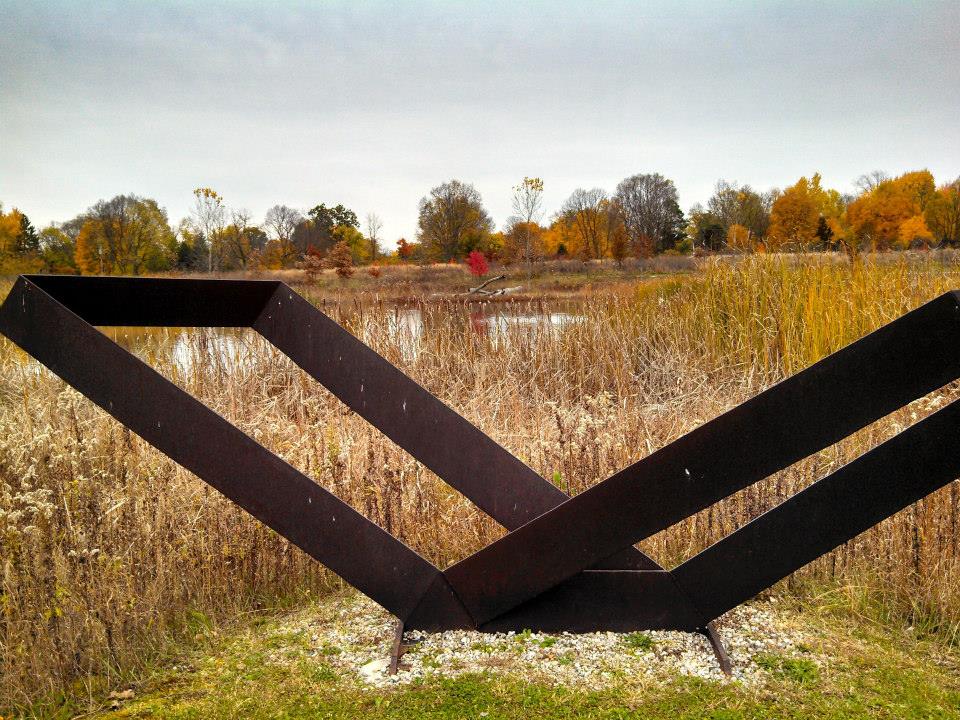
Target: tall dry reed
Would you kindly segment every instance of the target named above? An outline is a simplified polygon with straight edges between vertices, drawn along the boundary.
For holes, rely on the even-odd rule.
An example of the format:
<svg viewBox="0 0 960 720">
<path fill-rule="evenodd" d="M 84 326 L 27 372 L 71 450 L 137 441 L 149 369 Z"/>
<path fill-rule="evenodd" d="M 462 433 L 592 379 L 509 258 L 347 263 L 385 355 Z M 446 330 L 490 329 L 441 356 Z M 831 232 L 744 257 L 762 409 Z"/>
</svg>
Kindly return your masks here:
<svg viewBox="0 0 960 720">
<path fill-rule="evenodd" d="M 737 262 L 706 262 L 697 273 L 584 294 L 575 306 L 525 305 L 527 314 L 564 310 L 573 315 L 561 324 L 505 322 L 495 333 L 477 316 L 478 306 L 428 300 L 402 307 L 361 301 L 323 306 L 353 332 L 564 490 L 575 494 L 750 396 L 960 282 L 960 269 L 950 262 L 917 257 L 851 266 L 829 259 L 801 262 L 757 257 Z M 98 693 L 158 653 L 171 642 L 238 613 L 269 607 L 336 586 L 335 578 L 149 446 L 7 343 L 0 355 L 0 708 Z M 438 564 L 449 564 L 498 537 L 503 531 L 251 333 L 132 331 L 111 331 L 165 375 Z M 812 583 L 861 588 L 890 615 L 956 638 L 960 624 L 960 489 L 955 482 L 803 570 L 781 590 L 802 592 Z M 669 567 L 958 395 L 952 385 L 642 543 L 641 547 Z"/>
</svg>

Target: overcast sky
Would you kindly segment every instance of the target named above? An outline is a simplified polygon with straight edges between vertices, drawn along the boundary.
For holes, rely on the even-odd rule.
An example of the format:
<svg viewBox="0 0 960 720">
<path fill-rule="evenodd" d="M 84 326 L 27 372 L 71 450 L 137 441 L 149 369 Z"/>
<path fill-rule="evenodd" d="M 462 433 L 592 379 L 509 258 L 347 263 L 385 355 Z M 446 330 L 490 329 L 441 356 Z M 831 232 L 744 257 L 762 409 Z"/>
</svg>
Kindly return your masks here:
<svg viewBox="0 0 960 720">
<path fill-rule="evenodd" d="M 156 198 L 175 222 L 189 213 L 194 186 L 213 186 L 231 206 L 248 208 L 257 219 L 274 203 L 306 209 L 323 201 L 382 216 L 386 240 L 415 236 L 418 200 L 434 185 L 454 177 L 475 184 L 499 227 L 510 213 L 510 188 L 526 175 L 543 177 L 548 218 L 576 186 L 613 189 L 621 178 L 638 172 L 660 172 L 676 181 L 684 208 L 707 199 L 718 177 L 767 189 L 820 170 L 827 184 L 846 192 L 859 174 L 880 168 L 892 174 L 926 166 L 941 183 L 960 175 L 960 2 L 756 3 L 545 2 L 520 6 L 513 2 L 366 3 L 58 2 L 0 0 L 0 202 L 23 209 L 37 226 L 75 216 L 99 199 L 129 192 Z"/>
</svg>

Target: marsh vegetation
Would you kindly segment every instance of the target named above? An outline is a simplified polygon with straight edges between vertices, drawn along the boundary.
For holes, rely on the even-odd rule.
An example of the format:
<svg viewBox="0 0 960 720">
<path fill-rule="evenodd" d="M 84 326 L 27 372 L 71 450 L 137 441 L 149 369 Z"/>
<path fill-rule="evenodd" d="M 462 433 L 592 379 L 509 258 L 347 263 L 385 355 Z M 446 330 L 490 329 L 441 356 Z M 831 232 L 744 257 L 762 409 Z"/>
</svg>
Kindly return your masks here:
<svg viewBox="0 0 960 720">
<path fill-rule="evenodd" d="M 770 385 L 960 283 L 960 267 L 950 255 L 904 254 L 892 260 L 760 256 L 700 262 L 692 272 L 643 276 L 493 308 L 403 288 L 401 304 L 362 291 L 340 300 L 316 283 L 305 292 L 343 325 L 567 493 L 576 494 Z M 294 604 L 341 587 L 341 581 L 139 439 L 5 340 L 0 356 L 0 708 L 53 707 L 66 698 L 96 697 L 177 642 L 187 642 L 244 613 Z M 503 530 L 369 426 L 256 335 L 208 330 L 105 329 L 156 369 L 441 567 L 454 562 L 499 537 Z M 960 640 L 960 486 L 955 482 L 803 569 L 776 589 L 779 594 L 810 598 L 821 592 L 837 603 L 948 644 Z M 641 543 L 642 549 L 668 568 L 957 396 L 960 387 L 949 385 L 800 463 Z"/>
</svg>

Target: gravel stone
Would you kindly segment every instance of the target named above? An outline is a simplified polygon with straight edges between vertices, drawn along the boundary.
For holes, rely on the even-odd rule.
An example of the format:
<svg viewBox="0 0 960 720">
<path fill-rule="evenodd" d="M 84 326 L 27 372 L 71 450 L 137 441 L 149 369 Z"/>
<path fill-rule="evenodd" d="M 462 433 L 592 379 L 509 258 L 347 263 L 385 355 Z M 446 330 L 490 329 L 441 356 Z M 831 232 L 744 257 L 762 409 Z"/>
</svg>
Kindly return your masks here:
<svg viewBox="0 0 960 720">
<path fill-rule="evenodd" d="M 472 631 L 449 631 L 440 633 L 406 632 L 403 639 L 408 648 L 395 675 L 386 673 L 397 620 L 360 594 L 337 598 L 326 618 L 303 616 L 294 621 L 310 627 L 287 626 L 286 632 L 300 633 L 309 646 L 303 656 L 326 664 L 362 685 L 381 687 L 399 686 L 430 676 L 455 677 L 466 673 L 487 672 L 521 677 L 531 681 L 592 689 L 607 687 L 617 678 L 636 682 L 660 682 L 681 674 L 713 681 L 762 686 L 770 680 L 770 673 L 755 661 L 760 654 L 805 658 L 821 665 L 823 660 L 810 649 L 817 644 L 815 637 L 791 621 L 790 613 L 773 599 L 740 606 L 714 623 L 731 657 L 733 677 L 723 675 L 708 640 L 699 634 L 670 631 L 647 631 L 631 634 L 604 632 L 583 634 L 505 633 L 483 633 Z"/>
</svg>

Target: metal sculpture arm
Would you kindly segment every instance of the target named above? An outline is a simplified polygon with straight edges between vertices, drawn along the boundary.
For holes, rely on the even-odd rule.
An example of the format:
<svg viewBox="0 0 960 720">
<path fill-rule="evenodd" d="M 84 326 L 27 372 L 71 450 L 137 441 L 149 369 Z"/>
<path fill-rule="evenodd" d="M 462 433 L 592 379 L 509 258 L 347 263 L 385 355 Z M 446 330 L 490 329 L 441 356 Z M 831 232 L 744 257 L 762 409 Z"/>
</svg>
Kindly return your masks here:
<svg viewBox="0 0 960 720">
<path fill-rule="evenodd" d="M 0 310 L 0 331 L 126 426 L 399 617 L 408 616 L 440 573 L 431 563 L 256 442 L 91 326 L 32 282 L 19 278 Z M 131 305 L 125 304 L 122 289 L 113 308 L 91 303 L 84 314 L 98 322 L 125 318 L 150 324 L 152 302 L 146 297 Z M 169 298 L 156 296 L 158 313 L 167 318 L 169 311 L 160 305 Z M 211 313 L 207 319 L 223 317 L 208 309 L 189 309 L 194 313 Z M 249 311 L 235 304 L 233 311 L 238 322 L 244 318 L 237 310 Z M 180 286 L 189 295 L 190 285 Z M 196 314 L 195 323 L 205 319 Z"/>
<path fill-rule="evenodd" d="M 912 426 L 780 504 L 671 571 L 678 584 L 695 602 L 704 623 L 741 604 L 788 575 L 904 508 L 960 477 L 960 403 L 959 399 Z"/>
<path fill-rule="evenodd" d="M 280 283 L 252 327 L 344 403 L 508 530 L 513 530 L 567 500 L 567 496 L 472 424 L 288 287 Z M 596 562 L 601 567 L 625 569 L 659 569 L 658 565 L 628 544 Z"/>
<path fill-rule="evenodd" d="M 415 628 L 436 629 L 475 627 L 481 630 L 536 629 L 582 631 L 654 628 L 701 629 L 721 613 L 960 474 L 960 404 L 952 404 L 823 479 L 668 573 L 629 545 L 838 440 L 960 375 L 960 303 L 954 293 L 942 296 L 746 402 L 571 500 L 404 374 L 282 284 L 274 282 L 32 276 L 19 279 L 0 310 L 0 331 L 116 418 Z M 344 402 L 509 529 L 508 536 L 441 573 L 436 567 L 212 412 L 97 331 L 92 325 L 251 326 Z"/>
<path fill-rule="evenodd" d="M 251 327 L 358 414 L 510 531 L 567 500 L 565 494 L 283 283 L 272 281 L 256 281 L 54 276 L 25 277 L 92 325 L 117 326 Z M 659 569 L 658 565 L 633 547 L 627 547 L 598 562 L 598 567 L 626 569 Z"/>
<path fill-rule="evenodd" d="M 898 408 L 960 376 L 960 301 L 950 292 L 909 313 L 725 413 L 444 571 L 471 616 L 479 623 L 486 622 L 561 583 L 621 547 L 637 542 L 837 441 Z"/>
</svg>

